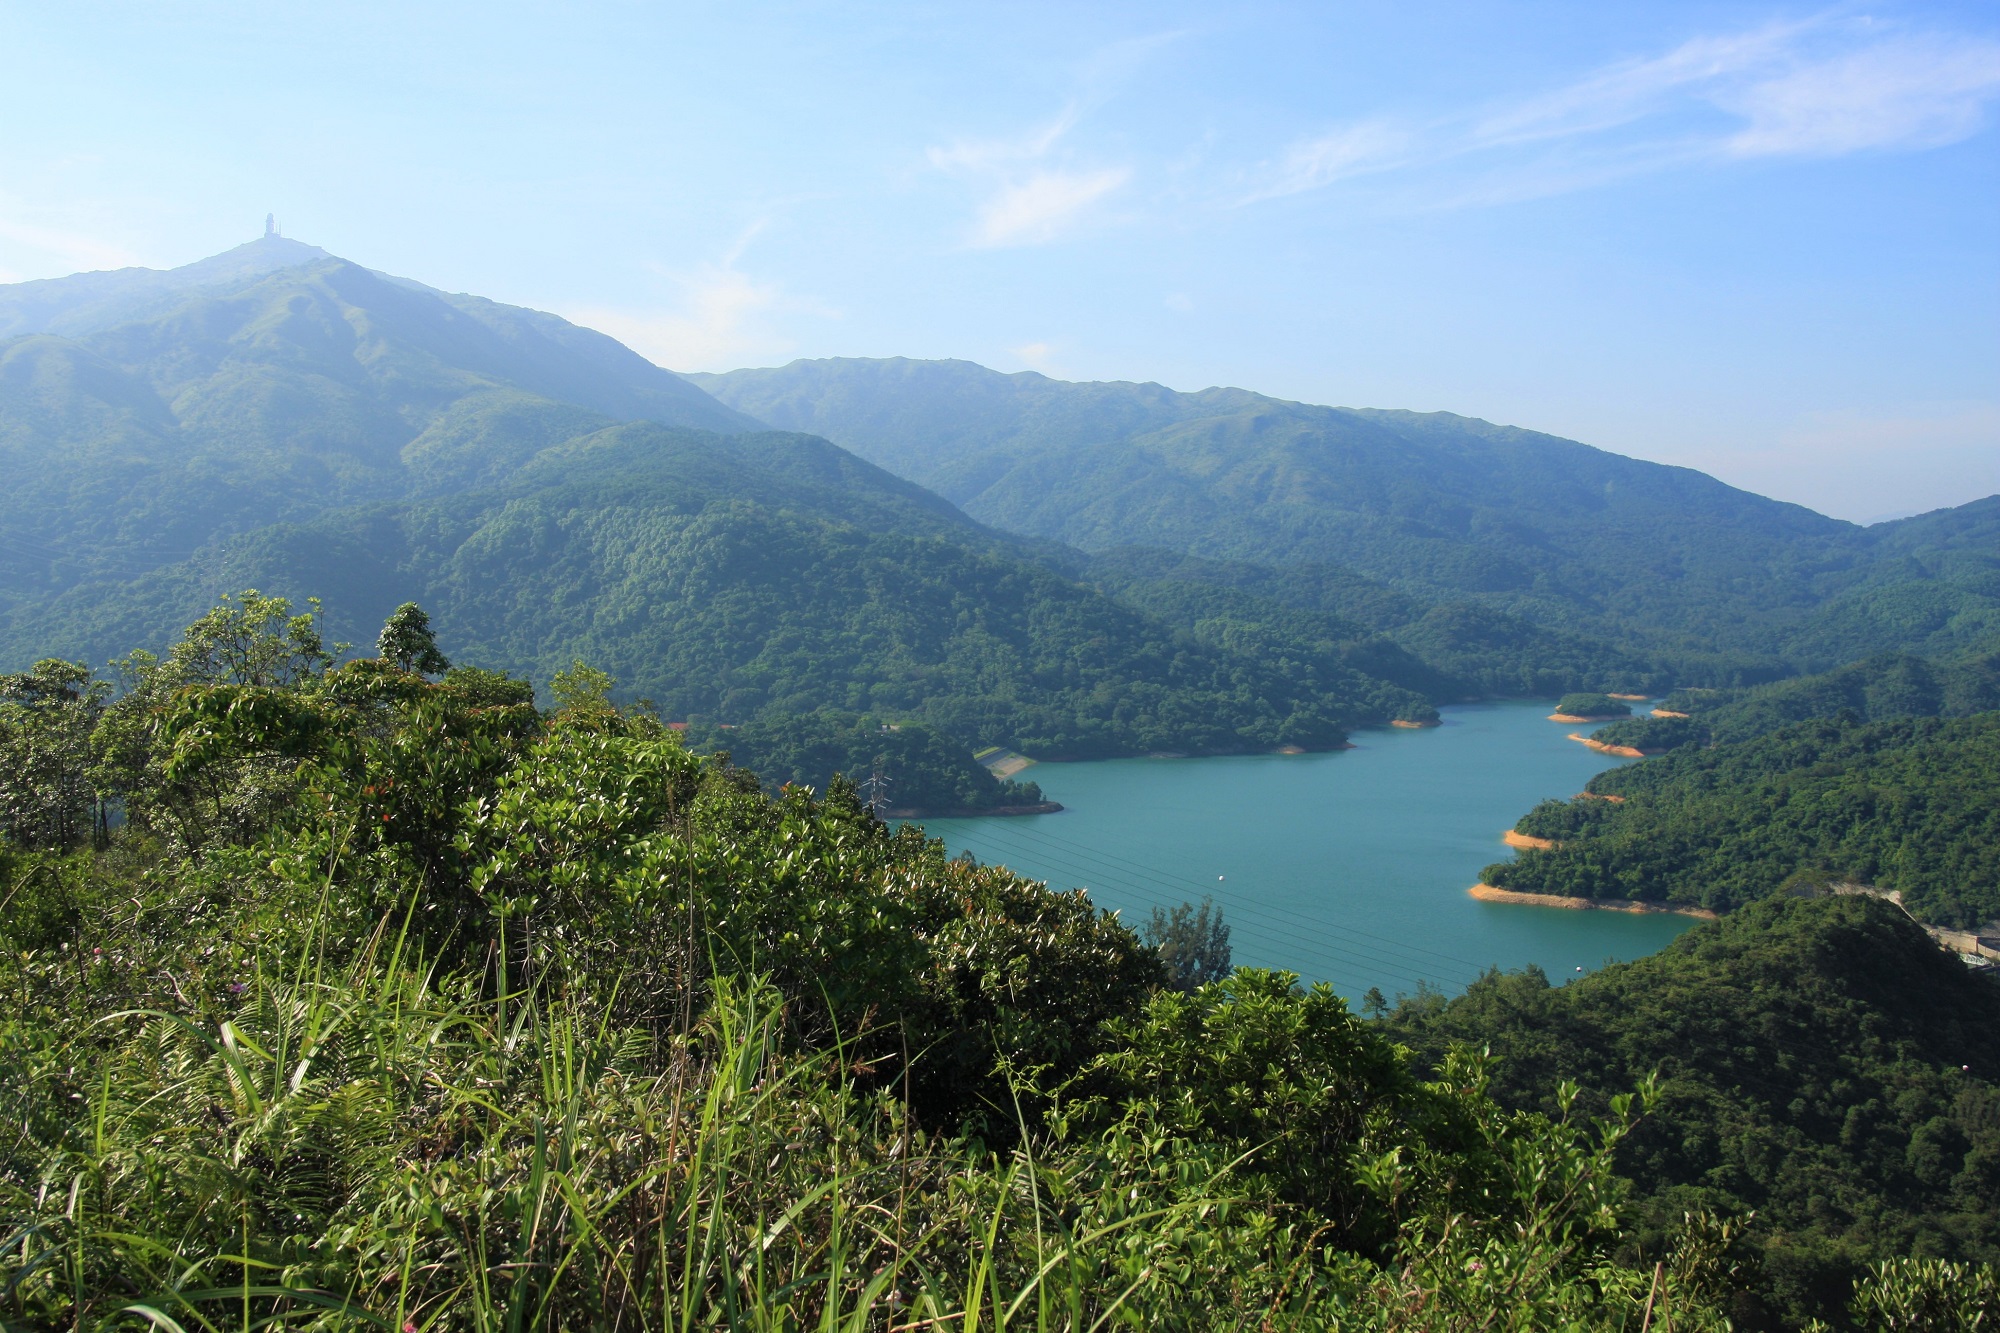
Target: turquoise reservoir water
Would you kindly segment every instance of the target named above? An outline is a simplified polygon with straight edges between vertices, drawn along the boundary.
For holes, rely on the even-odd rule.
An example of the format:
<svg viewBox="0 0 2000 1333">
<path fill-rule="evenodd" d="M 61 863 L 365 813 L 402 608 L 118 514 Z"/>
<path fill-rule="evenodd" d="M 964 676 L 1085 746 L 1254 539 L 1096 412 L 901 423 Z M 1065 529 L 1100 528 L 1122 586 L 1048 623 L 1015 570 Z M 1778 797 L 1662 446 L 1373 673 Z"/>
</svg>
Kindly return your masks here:
<svg viewBox="0 0 2000 1333">
<path fill-rule="evenodd" d="M 1286 968 L 1357 998 L 1376 985 L 1389 995 L 1414 991 L 1420 981 L 1455 993 L 1488 966 L 1542 965 L 1553 979 L 1654 952 L 1695 922 L 1691 918 L 1480 903 L 1466 894 L 1483 866 L 1512 855 L 1499 839 L 1539 799 L 1571 796 L 1594 773 L 1620 762 L 1565 738 L 1581 728 L 1547 721 L 1551 703 L 1510 702 L 1447 708 L 1437 729 L 1357 732 L 1354 750 L 1323 754 L 1127 760 L 1039 765 L 1025 773 L 1067 809 L 1056 815 L 924 821 L 948 846 L 1063 888 L 1080 886 L 1136 926 L 1152 907 L 1212 896 L 1224 908 L 1237 964 Z"/>
</svg>

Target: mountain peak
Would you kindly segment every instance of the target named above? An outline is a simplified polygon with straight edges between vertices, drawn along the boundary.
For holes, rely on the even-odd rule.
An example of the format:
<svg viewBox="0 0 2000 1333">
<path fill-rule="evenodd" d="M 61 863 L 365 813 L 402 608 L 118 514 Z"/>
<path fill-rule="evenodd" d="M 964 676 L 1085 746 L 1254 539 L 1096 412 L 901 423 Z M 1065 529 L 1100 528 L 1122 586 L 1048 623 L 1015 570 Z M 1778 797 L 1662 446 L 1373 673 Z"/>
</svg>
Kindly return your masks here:
<svg viewBox="0 0 2000 1333">
<path fill-rule="evenodd" d="M 267 229 L 264 235 L 223 252 L 161 273 L 160 277 L 176 280 L 174 286 L 204 286 L 243 277 L 248 277 L 335 257 L 324 249 L 278 234 L 267 219 Z"/>
<path fill-rule="evenodd" d="M 168 270 L 133 267 L 0 286 L 0 338 L 43 333 L 74 337 L 159 313 L 196 290 L 248 282 L 277 271 L 335 258 L 322 248 L 278 235 L 274 219 L 267 219 L 265 235 L 213 256 Z"/>
</svg>

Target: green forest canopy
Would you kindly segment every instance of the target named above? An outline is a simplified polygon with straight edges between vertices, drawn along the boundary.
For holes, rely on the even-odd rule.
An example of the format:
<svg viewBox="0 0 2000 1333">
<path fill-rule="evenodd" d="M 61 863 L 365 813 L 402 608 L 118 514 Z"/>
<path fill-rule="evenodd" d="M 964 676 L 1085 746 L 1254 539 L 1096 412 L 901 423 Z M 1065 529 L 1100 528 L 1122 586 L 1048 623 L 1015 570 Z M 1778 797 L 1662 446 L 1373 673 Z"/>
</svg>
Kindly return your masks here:
<svg viewBox="0 0 2000 1333">
<path fill-rule="evenodd" d="M 15 1128 L 0 1151 L 0 1309 L 23 1327 L 94 1325 L 141 1307 L 179 1324 L 327 1319 L 421 1328 L 957 1323 L 1046 1309 L 1046 1326 L 1351 1329 L 1430 1328 L 1629 1326 L 1649 1309 L 1681 1330 L 1763 1326 L 1793 1308 L 1861 1326 L 1910 1300 L 2000 1313 L 1994 1272 L 1945 1262 L 1988 1256 L 1992 1241 L 1962 1200 L 1990 1195 L 1993 995 L 1898 918 L 1841 902 L 1741 917 L 1586 985 L 1711 995 L 1699 1022 L 1639 1029 L 1676 1046 L 1663 1101 L 1632 1062 L 1578 1093 L 1548 1088 L 1525 1059 L 1490 1085 L 1477 1056 L 1423 1035 L 1423 1067 L 1384 1030 L 1285 973 L 1242 971 L 1187 993 L 1168 988 L 1160 957 L 1087 900 L 958 859 L 912 826 L 892 834 L 846 788 L 766 796 L 747 773 L 693 753 L 653 716 L 615 707 L 600 672 L 566 671 L 544 712 L 522 682 L 461 663 L 444 673 L 423 620 L 399 607 L 372 657 L 336 664 L 313 612 L 249 598 L 215 608 L 162 657 L 129 657 L 115 696 L 55 667 L 10 688 L 0 860 L 0 1108 Z M 1845 1170 L 1871 1224 L 1807 1237 L 1808 1283 L 1734 1210 L 1748 1186 L 1662 1200 L 1652 1122 L 1729 1072 L 1747 1033 L 1791 1055 L 1756 1067 L 1800 1087 L 1779 1140 L 1767 1102 L 1742 1103 L 1752 1139 L 1812 1148 L 1812 1170 Z M 1907 1168 L 1841 1159 L 1842 1107 L 1893 1082 L 1901 1100 L 1860 1123 L 1908 1134 Z M 1751 955 L 1817 975 L 1712 992 L 1714 956 Z"/>
<path fill-rule="evenodd" d="M 1516 831 L 1561 844 L 1485 868 L 1483 881 L 1517 891 L 1613 900 L 1641 900 L 1727 911 L 1800 885 L 1850 882 L 1897 894 L 1918 919 L 1962 929 L 2000 917 L 2000 711 L 1957 720 L 1910 718 L 1863 724 L 1851 716 L 1797 723 L 1757 738 L 1704 749 L 1691 747 L 1598 774 L 1571 802 L 1545 801 L 1516 824 Z"/>
<path fill-rule="evenodd" d="M 1883 650 L 1946 651 L 2000 627 L 2000 498 L 1864 529 L 1729 487 L 1698 472 L 1626 458 L 1555 437 L 1445 413 L 1353 410 L 1282 401 L 1234 388 L 1180 394 L 1156 384 L 1065 382 L 1028 372 L 1006 376 L 968 362 L 840 358 L 690 377 L 730 405 L 777 427 L 813 432 L 931 487 L 994 527 L 1067 542 L 1094 553 L 1129 544 L 1276 567 L 1302 563 L 1342 567 L 1439 600 L 1473 599 L 1533 620 L 1656 652 L 1823 668 Z"/>
<path fill-rule="evenodd" d="M 1454 1000 L 1432 995 L 1406 1001 L 1388 1019 L 1389 1030 L 1435 1066 L 1464 1044 L 1492 1050 L 1495 1096 L 1511 1107 L 1551 1108 L 1565 1079 L 1579 1083 L 1588 1098 L 1657 1072 L 1662 1096 L 1647 1123 L 1620 1147 L 1619 1167 L 1635 1184 L 1633 1214 L 1641 1231 L 1666 1232 L 1691 1208 L 1756 1217 L 1749 1236 L 1760 1258 L 1755 1305 L 1745 1301 L 1737 1327 L 1798 1326 L 1838 1305 L 1852 1273 L 1870 1254 L 2000 1258 L 2000 1090 L 1984 1072 L 2000 1062 L 2000 987 L 1938 948 L 1894 906 L 1873 898 L 1768 899 L 1683 935 L 1660 954 L 1553 986 L 1538 971 L 1486 977 Z"/>
<path fill-rule="evenodd" d="M 1613 724 L 1593 734 L 1601 742 L 1665 751 L 1682 745 L 1743 740 L 1766 734 L 1792 722 L 1850 714 L 1863 721 L 1908 716 L 1960 717 L 2000 708 L 2000 640 L 1990 640 L 1936 660 L 1901 652 L 1878 654 L 1830 671 L 1742 689 L 1684 689 L 1675 691 L 1660 703 L 1661 711 L 1684 716 L 1657 716 Z"/>
</svg>

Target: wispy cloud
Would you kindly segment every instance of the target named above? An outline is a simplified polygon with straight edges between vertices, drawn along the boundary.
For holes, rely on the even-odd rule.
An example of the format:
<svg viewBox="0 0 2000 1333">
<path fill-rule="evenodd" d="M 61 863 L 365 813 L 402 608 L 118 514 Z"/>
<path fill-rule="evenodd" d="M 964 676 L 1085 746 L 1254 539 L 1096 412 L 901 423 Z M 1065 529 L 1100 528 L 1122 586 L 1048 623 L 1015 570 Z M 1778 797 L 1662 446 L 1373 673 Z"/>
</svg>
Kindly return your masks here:
<svg viewBox="0 0 2000 1333">
<path fill-rule="evenodd" d="M 1047 244 L 1069 234 L 1099 211 L 1099 205 L 1132 182 L 1136 170 L 1129 164 L 1094 160 L 1071 146 L 1072 135 L 1092 109 L 1111 99 L 1152 57 L 1187 34 L 1175 31 L 1147 35 L 1103 47 L 1077 69 L 1077 92 L 1056 115 L 1014 135 L 982 139 L 963 139 L 927 150 L 931 167 L 972 182 L 982 194 L 964 242 L 975 249 Z"/>
<path fill-rule="evenodd" d="M 1293 144 L 1270 173 L 1265 183 L 1250 194 L 1245 202 L 1305 192 L 1357 175 L 1388 170 L 1408 164 L 1419 137 L 1412 130 L 1381 121 L 1355 123 Z"/>
<path fill-rule="evenodd" d="M 1557 193 L 1669 168 L 1762 158 L 1935 148 L 1967 138 L 1984 127 L 1989 105 L 2000 96 L 2000 43 L 1984 37 L 1907 31 L 1878 23 L 1821 16 L 1737 33 L 1699 36 L 1657 56 L 1617 62 L 1570 84 L 1508 104 L 1444 113 L 1428 119 L 1376 117 L 1327 128 L 1299 139 L 1257 169 L 1236 202 L 1247 203 L 1320 189 L 1364 175 L 1392 180 L 1432 207 L 1454 207 Z"/>
<path fill-rule="evenodd" d="M 1743 116 L 1747 124 L 1727 141 L 1728 150 L 1740 155 L 1832 155 L 1870 149 L 1936 147 L 1968 138 L 1983 126 L 1987 103 L 2000 95 L 2000 44 L 1922 37 L 1907 39 L 1811 64 L 1718 96 L 1717 103 Z"/>
<path fill-rule="evenodd" d="M 1133 174 L 1129 168 L 1119 167 L 1085 172 L 1039 171 L 1018 183 L 1004 185 L 980 207 L 971 242 L 978 247 L 996 247 L 1042 243 L 1056 239 L 1090 207 L 1128 182 Z"/>
<path fill-rule="evenodd" d="M 823 315 L 833 312 L 787 297 L 779 283 L 757 281 L 738 266 L 763 223 L 749 227 L 720 259 L 684 273 L 655 267 L 655 271 L 681 287 L 682 299 L 674 310 L 650 311 L 605 307 L 573 307 L 560 312 L 573 321 L 608 334 L 661 365 L 680 370 L 725 370 L 754 358 L 778 356 L 790 351 L 791 343 L 769 329 L 762 316 L 784 309 L 812 310 Z"/>
<path fill-rule="evenodd" d="M 1036 341 L 1011 349 L 1014 357 L 1031 369 L 1044 372 L 1050 369 L 1056 349 L 1051 343 Z"/>
<path fill-rule="evenodd" d="M 1081 106 L 1073 102 L 1054 118 L 1014 137 L 959 142 L 929 150 L 928 159 L 936 169 L 974 180 L 985 192 L 965 241 L 974 248 L 996 248 L 1052 242 L 1083 220 L 1093 206 L 1129 182 L 1133 173 L 1128 166 L 1051 165 L 1046 161 L 1080 120 Z"/>
<path fill-rule="evenodd" d="M 932 165 L 940 170 L 981 172 L 1005 170 L 1019 163 L 1041 159 L 1074 127 L 1081 115 L 1081 107 L 1073 101 L 1051 120 L 1014 136 L 980 140 L 960 140 L 948 146 L 931 148 L 926 155 Z"/>
</svg>

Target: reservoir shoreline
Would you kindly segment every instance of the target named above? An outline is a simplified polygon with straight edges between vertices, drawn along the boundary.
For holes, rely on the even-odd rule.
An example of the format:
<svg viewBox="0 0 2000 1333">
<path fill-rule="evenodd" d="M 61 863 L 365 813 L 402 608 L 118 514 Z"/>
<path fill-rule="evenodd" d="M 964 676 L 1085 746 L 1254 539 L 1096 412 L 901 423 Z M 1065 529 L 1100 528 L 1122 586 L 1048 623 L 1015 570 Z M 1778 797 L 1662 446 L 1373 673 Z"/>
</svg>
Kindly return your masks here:
<svg viewBox="0 0 2000 1333">
<path fill-rule="evenodd" d="M 1061 889 L 1084 888 L 1098 906 L 1141 925 L 1153 910 L 1212 898 L 1229 920 L 1235 964 L 1288 970 L 1352 998 L 1375 986 L 1388 996 L 1411 993 L 1420 981 L 1454 993 L 1493 966 L 1507 971 L 1533 964 L 1566 977 L 1652 953 L 1697 922 L 1684 914 L 1638 911 L 1513 911 L 1466 895 L 1507 829 L 1544 799 L 1565 799 L 1598 773 L 1626 761 L 1572 743 L 1546 721 L 1548 700 L 1446 705 L 1438 727 L 1356 729 L 1349 751 L 1045 763 L 1030 770 L 1061 815 L 923 820 L 952 854 L 966 853 Z"/>
<path fill-rule="evenodd" d="M 1670 914 L 1717 921 L 1719 914 L 1710 909 L 1669 905 L 1640 900 L 1617 901 L 1522 892 L 1477 882 L 1466 892 L 1477 901 L 1570 910 L 1591 910 L 1643 914 Z"/>
</svg>

